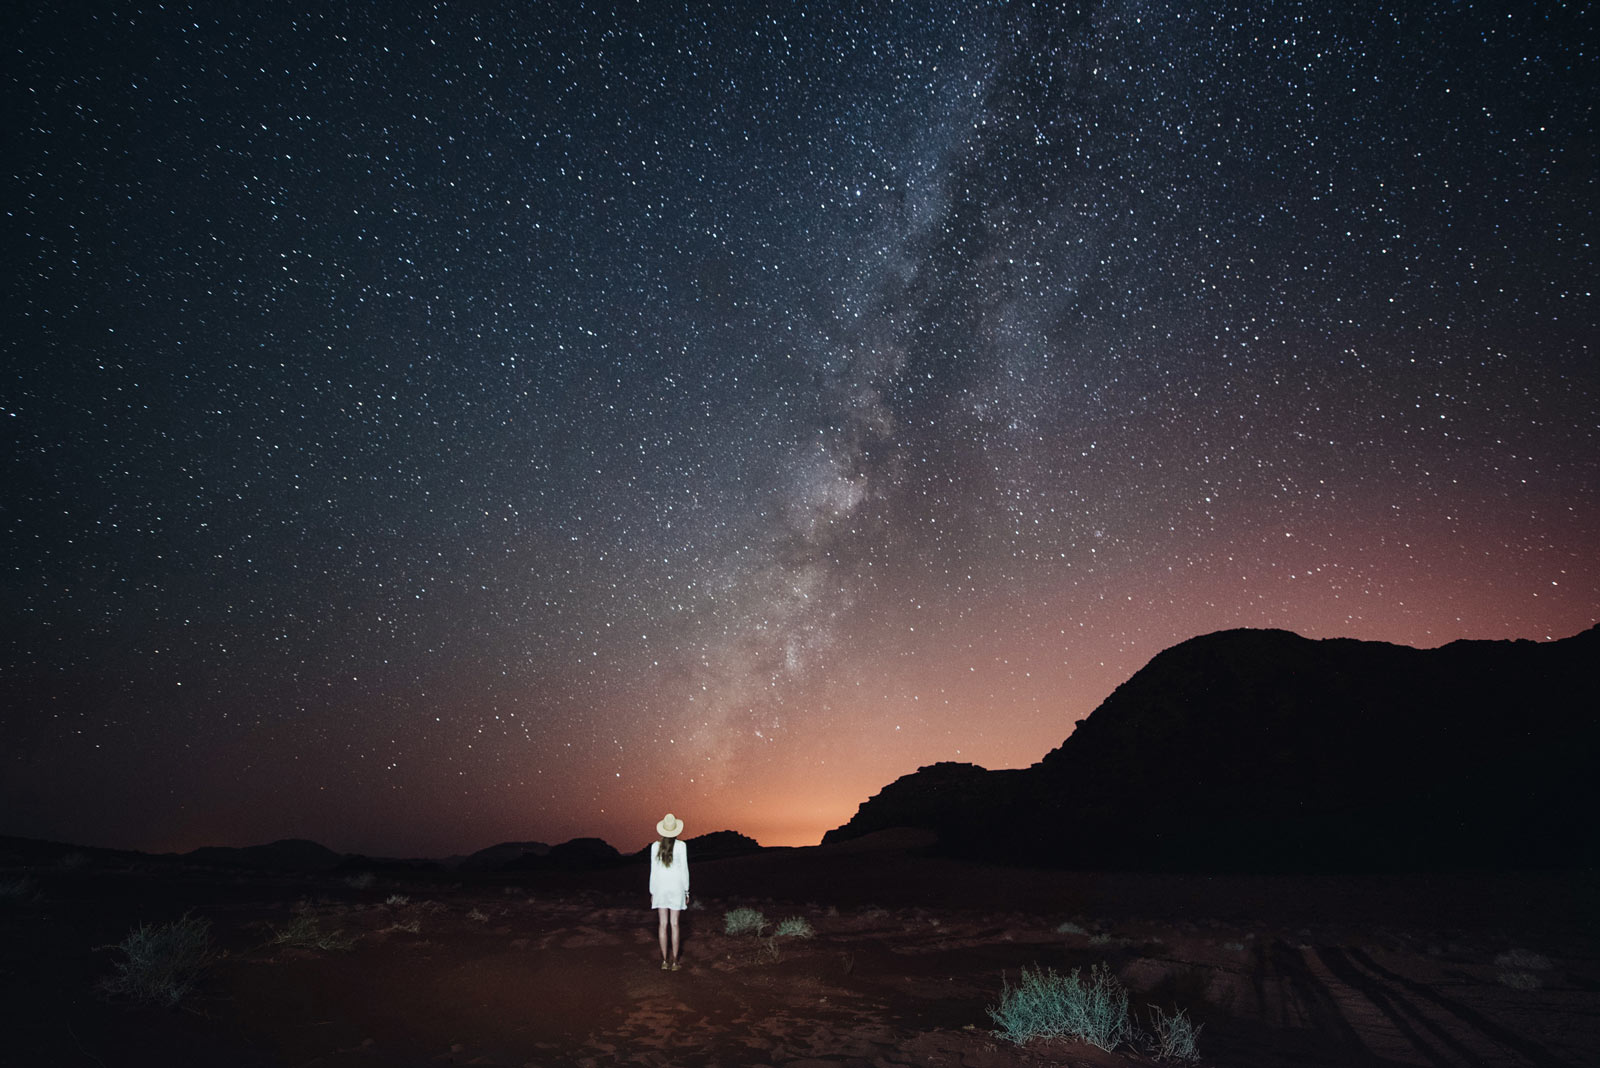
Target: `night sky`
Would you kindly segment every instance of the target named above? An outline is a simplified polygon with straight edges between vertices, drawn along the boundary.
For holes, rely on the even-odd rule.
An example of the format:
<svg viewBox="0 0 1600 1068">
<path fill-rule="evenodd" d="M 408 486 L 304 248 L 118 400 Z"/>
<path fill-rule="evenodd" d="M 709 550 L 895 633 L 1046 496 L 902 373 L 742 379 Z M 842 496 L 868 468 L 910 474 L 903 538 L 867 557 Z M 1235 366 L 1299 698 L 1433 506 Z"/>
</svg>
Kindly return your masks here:
<svg viewBox="0 0 1600 1068">
<path fill-rule="evenodd" d="M 1600 378 L 1595 352 L 1595 26 L 1584 4 L 926 4 L 652 3 L 7 5 L 5 162 L 0 832 L 158 851 L 308 836 L 338 850 L 434 857 L 506 841 L 595 835 L 636 850 L 669 808 L 692 835 L 732 827 L 769 845 L 813 843 L 891 779 L 939 759 L 1010 768 L 1034 762 L 1155 653 L 1197 634 L 1243 626 L 1435 646 L 1460 638 L 1565 638 L 1600 619 Z"/>
</svg>

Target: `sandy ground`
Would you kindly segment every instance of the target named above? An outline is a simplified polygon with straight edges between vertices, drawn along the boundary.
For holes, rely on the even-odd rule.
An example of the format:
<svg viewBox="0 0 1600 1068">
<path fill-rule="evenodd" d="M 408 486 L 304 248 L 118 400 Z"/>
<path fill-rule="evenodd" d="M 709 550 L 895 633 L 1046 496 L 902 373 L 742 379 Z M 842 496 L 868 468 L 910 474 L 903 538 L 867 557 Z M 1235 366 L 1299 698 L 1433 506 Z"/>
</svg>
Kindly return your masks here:
<svg viewBox="0 0 1600 1068">
<path fill-rule="evenodd" d="M 1184 1008 L 1200 1024 L 1201 1063 L 1219 1065 L 1578 1066 L 1600 1064 L 1600 957 L 1594 876 L 1469 876 L 1366 879 L 1044 874 L 966 866 L 883 849 L 785 851 L 696 865 L 694 907 L 683 915 L 684 969 L 661 972 L 642 871 L 466 879 L 378 876 L 370 882 L 192 869 L 169 864 L 36 863 L 0 870 L 0 887 L 24 886 L 0 900 L 5 1028 L 0 1063 L 22 1065 L 443 1065 L 1102 1066 L 1156 1063 L 1136 1046 L 1105 1052 L 1067 1040 L 1019 1047 L 996 1037 L 988 1010 L 1025 966 L 1068 970 L 1106 963 L 1129 988 L 1138 1020 L 1153 1006 Z M 110 948 L 140 922 L 163 923 L 185 914 L 209 920 L 221 954 L 198 989 L 174 1010 L 109 998 L 96 989 L 120 955 Z M 772 923 L 798 915 L 816 930 L 812 939 L 724 934 L 724 913 L 733 907 L 759 908 Z M 276 945 L 273 935 L 298 920 L 350 943 L 347 949 Z"/>
</svg>

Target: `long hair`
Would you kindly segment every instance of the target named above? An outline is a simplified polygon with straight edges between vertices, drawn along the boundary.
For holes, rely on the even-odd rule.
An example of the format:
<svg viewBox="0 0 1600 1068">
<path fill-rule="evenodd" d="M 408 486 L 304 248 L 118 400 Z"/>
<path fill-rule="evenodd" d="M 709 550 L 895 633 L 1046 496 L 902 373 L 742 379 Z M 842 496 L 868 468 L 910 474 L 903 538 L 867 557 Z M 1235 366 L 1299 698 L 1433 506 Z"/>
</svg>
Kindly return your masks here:
<svg viewBox="0 0 1600 1068">
<path fill-rule="evenodd" d="M 669 867 L 672 865 L 675 840 L 674 838 L 663 837 L 659 841 L 658 855 L 663 867 Z"/>
</svg>

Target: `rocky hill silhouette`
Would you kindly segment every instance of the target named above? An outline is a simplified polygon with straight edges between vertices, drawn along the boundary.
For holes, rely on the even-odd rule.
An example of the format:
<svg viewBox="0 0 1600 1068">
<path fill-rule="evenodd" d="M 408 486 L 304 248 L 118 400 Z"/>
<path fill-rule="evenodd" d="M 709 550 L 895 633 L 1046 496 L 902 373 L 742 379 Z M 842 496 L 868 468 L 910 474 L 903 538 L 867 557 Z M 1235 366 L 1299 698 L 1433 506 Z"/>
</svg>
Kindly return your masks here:
<svg viewBox="0 0 1600 1068">
<path fill-rule="evenodd" d="M 623 862 L 623 857 L 615 848 L 602 839 L 594 837 L 578 837 L 551 847 L 543 854 L 527 853 L 501 866 L 498 870 L 505 872 L 530 871 L 580 871 L 615 866 Z"/>
<path fill-rule="evenodd" d="M 720 830 L 685 839 L 692 861 L 697 863 L 730 857 L 742 856 L 760 852 L 764 849 L 755 839 L 733 830 Z M 648 858 L 652 841 L 632 855 L 643 860 Z"/>
<path fill-rule="evenodd" d="M 521 860 L 526 856 L 545 857 L 550 853 L 552 847 L 548 844 L 536 841 L 514 841 L 501 843 L 477 851 L 459 860 L 455 866 L 462 871 L 494 871 Z"/>
<path fill-rule="evenodd" d="M 1029 769 L 990 772 L 972 765 L 937 764 L 901 778 L 864 803 L 852 820 L 823 839 L 834 843 L 897 825 L 931 828 L 947 853 L 1032 865 L 1129 870 L 1304 871 L 1591 868 L 1600 862 L 1600 837 L 1590 816 L 1600 809 L 1599 627 L 1561 641 L 1460 641 L 1432 650 L 1344 639 L 1310 640 L 1285 631 L 1235 630 L 1195 638 L 1158 654 L 1077 726 L 1065 742 Z"/>
<path fill-rule="evenodd" d="M 271 843 L 244 847 L 211 846 L 201 847 L 184 854 L 183 859 L 191 863 L 262 870 L 308 872 L 332 871 L 346 861 L 347 857 L 315 842 L 302 839 L 283 839 Z"/>
</svg>

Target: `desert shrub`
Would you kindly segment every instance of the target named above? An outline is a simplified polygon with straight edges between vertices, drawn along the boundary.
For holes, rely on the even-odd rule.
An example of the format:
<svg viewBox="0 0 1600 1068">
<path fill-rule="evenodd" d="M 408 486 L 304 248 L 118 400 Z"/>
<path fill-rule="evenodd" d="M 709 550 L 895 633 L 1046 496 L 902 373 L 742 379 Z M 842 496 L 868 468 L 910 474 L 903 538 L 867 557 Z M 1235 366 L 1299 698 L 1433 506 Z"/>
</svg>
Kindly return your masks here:
<svg viewBox="0 0 1600 1068">
<path fill-rule="evenodd" d="M 391 931 L 396 931 L 415 934 L 420 932 L 421 928 L 420 919 L 413 918 L 405 921 L 398 921 L 384 930 Z"/>
<path fill-rule="evenodd" d="M 731 935 L 750 933 L 759 935 L 769 924 L 761 911 L 751 908 L 737 908 L 725 913 L 724 933 Z"/>
<path fill-rule="evenodd" d="M 1088 934 L 1086 930 L 1075 922 L 1069 921 L 1064 921 L 1056 927 L 1056 933 L 1060 934 L 1077 935 L 1083 935 Z"/>
<path fill-rule="evenodd" d="M 1500 983 L 1512 989 L 1524 991 L 1532 991 L 1542 989 L 1543 981 L 1537 973 L 1521 971 L 1499 973 L 1497 978 Z"/>
<path fill-rule="evenodd" d="M 101 987 L 109 993 L 173 1007 L 193 989 L 215 956 L 209 922 L 186 915 L 170 924 L 154 926 L 142 924 L 121 943 L 111 948 L 123 954 L 124 960 L 113 962 L 118 974 L 102 982 Z"/>
<path fill-rule="evenodd" d="M 467 919 L 477 922 L 486 923 L 490 920 L 490 916 L 478 908 L 474 908 L 467 913 Z"/>
<path fill-rule="evenodd" d="M 354 946 L 354 939 L 344 937 L 342 930 L 324 931 L 316 917 L 308 914 L 298 914 L 283 928 L 273 928 L 271 944 L 306 949 L 329 950 L 346 950 Z"/>
<path fill-rule="evenodd" d="M 399 907 L 409 904 L 409 896 L 397 893 L 391 895 L 386 899 L 385 904 L 392 907 Z"/>
<path fill-rule="evenodd" d="M 0 906 L 9 905 L 22 905 L 33 901 L 37 896 L 37 888 L 33 881 L 24 875 L 0 879 Z"/>
<path fill-rule="evenodd" d="M 1546 971 L 1552 968 L 1550 960 L 1543 955 L 1518 948 L 1514 948 L 1507 952 L 1499 955 L 1495 959 L 1495 965 L 1501 968 L 1523 971 Z"/>
<path fill-rule="evenodd" d="M 369 871 L 345 877 L 344 881 L 350 888 L 362 890 L 371 888 L 375 882 L 375 875 Z"/>
<path fill-rule="evenodd" d="M 1158 1005 L 1150 1008 L 1151 1036 L 1155 1058 L 1162 1060 L 1197 1061 L 1199 1057 L 1196 1042 L 1202 1026 L 1195 1026 L 1182 1009 L 1176 1009 L 1171 1014 L 1165 1013 Z"/>
<path fill-rule="evenodd" d="M 1495 957 L 1495 965 L 1502 970 L 1497 976 L 1498 981 L 1509 988 L 1524 991 L 1540 990 L 1544 984 L 1542 973 L 1551 969 L 1552 965 L 1549 959 L 1543 955 L 1519 948 L 1514 948 Z"/>
<path fill-rule="evenodd" d="M 1051 969 L 1030 972 L 1025 966 L 1018 986 L 1004 985 L 999 1006 L 988 1008 L 1002 1038 L 1020 1044 L 1035 1038 L 1073 1037 L 1109 1052 L 1129 1036 L 1128 992 L 1104 964 L 1096 964 L 1085 979 L 1076 968 L 1065 978 Z"/>
<path fill-rule="evenodd" d="M 775 936 L 807 939 L 814 938 L 816 933 L 812 925 L 803 917 L 796 916 L 784 919 L 778 924 L 775 932 Z"/>
</svg>

